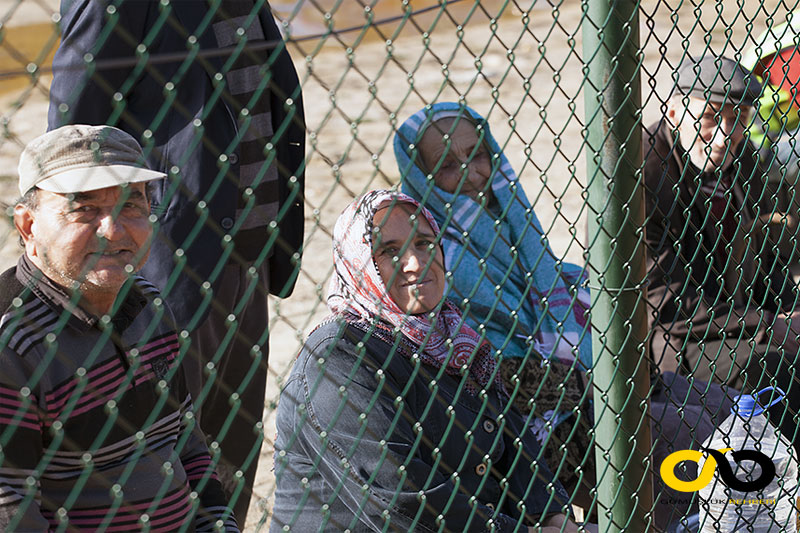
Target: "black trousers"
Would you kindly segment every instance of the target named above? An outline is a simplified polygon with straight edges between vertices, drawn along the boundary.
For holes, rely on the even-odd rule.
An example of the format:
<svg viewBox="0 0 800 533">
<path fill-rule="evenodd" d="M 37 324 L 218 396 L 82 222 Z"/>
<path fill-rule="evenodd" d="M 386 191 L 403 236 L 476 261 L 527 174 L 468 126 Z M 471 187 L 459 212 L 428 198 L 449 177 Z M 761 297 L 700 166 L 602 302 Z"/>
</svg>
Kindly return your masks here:
<svg viewBox="0 0 800 533">
<path fill-rule="evenodd" d="M 229 265 L 224 268 L 219 282 L 215 285 L 212 306 L 207 318 L 191 332 L 191 347 L 184 361 L 190 388 L 202 430 L 206 433 L 212 460 L 217 452 L 220 458 L 217 471 L 240 527 L 244 527 L 251 498 L 264 434 L 262 426 L 268 368 L 268 267 L 266 263 L 256 271 L 257 279 L 247 272 L 251 265 Z"/>
</svg>

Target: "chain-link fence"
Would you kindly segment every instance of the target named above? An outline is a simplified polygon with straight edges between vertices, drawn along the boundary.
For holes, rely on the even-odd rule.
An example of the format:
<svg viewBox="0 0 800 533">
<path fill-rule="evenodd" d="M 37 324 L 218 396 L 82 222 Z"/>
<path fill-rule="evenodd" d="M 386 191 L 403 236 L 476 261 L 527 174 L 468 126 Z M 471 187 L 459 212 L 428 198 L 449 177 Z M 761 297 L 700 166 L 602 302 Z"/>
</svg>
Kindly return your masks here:
<svg viewBox="0 0 800 533">
<path fill-rule="evenodd" d="M 272 1 L 64 1 L 61 16 L 57 0 L 0 1 L 0 102 L 3 114 L 1 200 L 8 208 L 0 266 L 11 269 L 23 252 L 14 225 L 18 159 L 25 144 L 48 128 L 71 122 L 118 125 L 139 141 L 150 164 L 168 176 L 149 190 L 156 230 L 144 276 L 159 288 L 125 285 L 112 315 L 136 293 L 150 302 L 129 321 L 85 319 L 91 333 L 76 334 L 70 321 L 82 290 L 61 300 L 24 286 L 42 283 L 42 263 L 35 258 L 27 276 L 5 277 L 0 343 L 9 364 L 0 377 L 3 506 L 12 527 L 179 530 L 190 508 L 229 504 L 246 530 L 412 530 L 513 529 L 542 526 L 544 506 L 611 531 L 665 530 L 708 508 L 708 499 L 675 487 L 697 475 L 689 460 L 675 463 L 677 479 L 666 481 L 660 467 L 674 452 L 699 449 L 726 417 L 736 392 L 780 385 L 788 397 L 769 410 L 770 420 L 794 441 L 797 389 L 793 386 L 797 340 L 790 321 L 796 303 L 797 155 L 797 38 L 792 2 L 638 2 L 627 6 L 595 1 Z M 469 390 L 468 382 L 421 358 L 430 339 L 408 346 L 399 323 L 385 329 L 332 323 L 320 329 L 329 341 L 301 350 L 311 331 L 330 314 L 329 283 L 338 273 L 331 250 L 335 223 L 345 207 L 368 190 L 397 187 L 422 201 L 441 227 L 449 296 L 480 341 L 488 341 L 501 355 L 488 383 L 502 382 L 518 412 L 494 397 Z M 676 98 L 686 65 L 703 81 L 700 58 L 727 57 L 758 74 L 756 111 L 724 80 L 721 100 L 699 80 Z M 157 364 L 150 354 L 184 360 L 185 379 L 200 414 L 204 440 L 180 398 L 161 391 L 160 380 L 183 382 L 171 359 Z M 484 150 L 492 178 L 470 193 L 466 173 Z M 457 166 L 452 199 L 429 174 L 443 177 L 448 163 Z M 478 140 L 458 154 L 461 120 Z M 52 238 L 72 238 L 65 218 Z M 787 480 L 779 500 L 794 501 L 794 489 Z M 221 511 L 206 522 L 223 527 L 228 515 Z M 350 357 L 359 363 L 343 370 L 334 364 Z M 154 384 L 148 398 L 137 380 Z M 725 77 L 718 61 L 712 84 Z"/>
</svg>

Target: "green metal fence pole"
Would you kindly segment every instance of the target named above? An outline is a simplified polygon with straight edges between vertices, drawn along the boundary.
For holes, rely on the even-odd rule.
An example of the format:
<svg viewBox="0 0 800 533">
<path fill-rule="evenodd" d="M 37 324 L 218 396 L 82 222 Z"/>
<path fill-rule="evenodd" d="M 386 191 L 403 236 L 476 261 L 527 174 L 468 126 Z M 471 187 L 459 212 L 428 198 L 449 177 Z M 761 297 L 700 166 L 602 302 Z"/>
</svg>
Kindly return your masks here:
<svg viewBox="0 0 800 533">
<path fill-rule="evenodd" d="M 648 457 L 650 434 L 647 412 L 649 372 L 644 341 L 647 334 L 646 312 L 640 282 L 645 278 L 645 261 L 643 243 L 643 201 L 639 170 L 642 158 L 639 30 L 638 3 L 609 0 L 584 0 L 583 37 L 584 41 L 586 130 L 589 194 L 589 260 L 591 268 L 594 375 L 594 395 L 598 486 L 596 498 L 601 531 L 647 531 L 651 529 L 653 491 Z"/>
</svg>

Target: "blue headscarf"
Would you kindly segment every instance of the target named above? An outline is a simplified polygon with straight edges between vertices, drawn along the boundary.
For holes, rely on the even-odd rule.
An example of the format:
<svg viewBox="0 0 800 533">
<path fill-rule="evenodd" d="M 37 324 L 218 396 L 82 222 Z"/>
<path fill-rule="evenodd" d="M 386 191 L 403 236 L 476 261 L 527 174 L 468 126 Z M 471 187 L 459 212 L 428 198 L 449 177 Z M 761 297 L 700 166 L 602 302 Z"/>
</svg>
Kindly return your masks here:
<svg viewBox="0 0 800 533">
<path fill-rule="evenodd" d="M 413 115 L 399 128 L 394 140 L 395 154 L 402 178 L 402 191 L 420 202 L 431 211 L 445 233 L 442 239 L 446 264 L 452 275 L 448 296 L 464 310 L 467 321 L 476 331 L 484 334 L 504 358 L 541 357 L 569 363 L 577 359 L 584 369 L 591 367 L 591 333 L 588 323 L 589 291 L 580 287 L 586 277 L 585 269 L 559 260 L 554 255 L 538 220 L 510 164 L 492 135 L 485 120 L 469 107 L 456 103 L 439 103 L 427 107 Z M 448 193 L 435 185 L 432 177 L 424 171 L 418 145 L 428 126 L 444 118 L 453 118 L 457 121 L 466 120 L 473 124 L 492 155 L 491 201 L 486 198 L 475 200 L 465 194 Z"/>
</svg>

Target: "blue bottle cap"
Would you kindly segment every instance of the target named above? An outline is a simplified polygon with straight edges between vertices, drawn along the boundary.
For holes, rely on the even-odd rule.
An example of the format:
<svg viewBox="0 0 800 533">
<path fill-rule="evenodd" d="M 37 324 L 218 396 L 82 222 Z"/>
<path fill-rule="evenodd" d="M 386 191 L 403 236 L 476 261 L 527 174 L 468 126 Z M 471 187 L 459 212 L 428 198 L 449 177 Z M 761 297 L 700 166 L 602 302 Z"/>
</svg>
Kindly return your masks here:
<svg viewBox="0 0 800 533">
<path fill-rule="evenodd" d="M 739 415 L 743 417 L 748 417 L 754 415 L 759 415 L 780 401 L 785 397 L 785 393 L 778 387 L 767 387 L 752 395 L 746 394 L 742 394 L 736 399 L 734 404 L 731 408 L 731 413 Z M 774 397 L 770 403 L 762 406 L 759 402 L 759 398 L 762 394 L 776 390 L 776 394 L 770 394 Z"/>
</svg>

